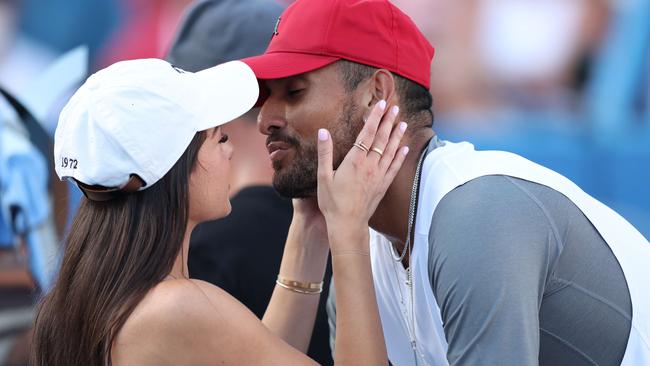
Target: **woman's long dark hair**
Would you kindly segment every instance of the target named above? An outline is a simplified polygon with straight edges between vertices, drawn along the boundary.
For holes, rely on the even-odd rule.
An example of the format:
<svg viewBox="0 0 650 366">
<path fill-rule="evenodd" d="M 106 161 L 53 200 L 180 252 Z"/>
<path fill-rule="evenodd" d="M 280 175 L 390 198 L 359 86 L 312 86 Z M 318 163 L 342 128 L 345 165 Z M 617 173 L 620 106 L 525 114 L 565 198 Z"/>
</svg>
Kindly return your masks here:
<svg viewBox="0 0 650 366">
<path fill-rule="evenodd" d="M 181 249 L 189 214 L 189 177 L 195 165 L 199 149 L 205 139 L 205 132 L 197 133 L 183 155 L 174 166 L 161 180 L 145 190 L 130 194 L 105 202 L 96 202 L 83 199 L 66 239 L 62 266 L 55 284 L 39 305 L 35 322 L 32 350 L 32 362 L 34 366 L 109 365 L 111 346 L 118 332 L 134 309 L 151 288 L 163 280 L 171 270 L 175 260 Z"/>
</svg>

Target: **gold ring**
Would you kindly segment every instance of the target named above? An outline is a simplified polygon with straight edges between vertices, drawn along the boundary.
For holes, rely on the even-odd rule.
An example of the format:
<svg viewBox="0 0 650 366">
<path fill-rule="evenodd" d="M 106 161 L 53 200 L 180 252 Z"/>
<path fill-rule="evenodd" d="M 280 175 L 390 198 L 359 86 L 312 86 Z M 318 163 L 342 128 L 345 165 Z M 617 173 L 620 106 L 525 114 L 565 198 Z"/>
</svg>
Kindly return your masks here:
<svg viewBox="0 0 650 366">
<path fill-rule="evenodd" d="M 380 155 L 381 158 L 383 155 L 383 150 L 382 150 L 378 148 L 374 147 L 369 150 L 372 151 Z"/>
<path fill-rule="evenodd" d="M 352 145 L 362 150 L 367 153 L 369 152 L 368 146 L 367 148 L 362 142 L 356 142 Z"/>
</svg>

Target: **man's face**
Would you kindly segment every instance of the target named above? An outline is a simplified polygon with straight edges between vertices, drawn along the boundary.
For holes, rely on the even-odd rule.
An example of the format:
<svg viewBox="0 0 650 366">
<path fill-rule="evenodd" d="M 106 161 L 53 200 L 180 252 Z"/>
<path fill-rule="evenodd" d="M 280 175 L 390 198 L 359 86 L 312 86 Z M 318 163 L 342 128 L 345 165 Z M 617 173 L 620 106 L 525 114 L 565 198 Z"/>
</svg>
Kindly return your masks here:
<svg viewBox="0 0 650 366">
<path fill-rule="evenodd" d="M 317 132 L 319 128 L 329 129 L 334 145 L 334 168 L 339 165 L 353 144 L 362 126 L 363 111 L 356 104 L 354 93 L 346 94 L 336 63 L 317 70 L 300 75 L 283 79 L 267 80 L 266 85 L 270 94 L 261 109 L 258 119 L 258 126 L 261 132 L 267 136 L 267 145 L 274 170 L 273 186 L 283 196 L 293 198 L 304 198 L 316 196 L 317 150 Z"/>
</svg>

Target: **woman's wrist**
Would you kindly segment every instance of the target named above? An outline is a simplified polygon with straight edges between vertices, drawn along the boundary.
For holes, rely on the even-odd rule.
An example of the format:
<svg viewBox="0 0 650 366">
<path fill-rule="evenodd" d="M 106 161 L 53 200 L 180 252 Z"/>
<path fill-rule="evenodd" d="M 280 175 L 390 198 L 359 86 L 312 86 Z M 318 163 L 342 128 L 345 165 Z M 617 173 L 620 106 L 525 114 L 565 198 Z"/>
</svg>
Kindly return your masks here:
<svg viewBox="0 0 650 366">
<path fill-rule="evenodd" d="M 297 293 L 315 295 L 322 293 L 323 287 L 323 281 L 317 282 L 309 282 L 297 281 L 285 278 L 280 275 L 279 274 L 276 280 L 276 284 L 286 289 Z"/>
<path fill-rule="evenodd" d="M 326 239 L 314 238 L 309 235 L 304 235 L 304 230 L 295 228 L 293 222 L 284 250 L 282 262 L 279 273 L 282 277 L 296 281 L 313 282 L 319 282 L 323 280 L 329 252 L 329 247 Z"/>
<path fill-rule="evenodd" d="M 329 246 L 326 226 L 322 217 L 319 219 L 303 214 L 298 213 L 294 211 L 294 215 L 288 231 L 287 241 L 287 245 L 303 246 L 312 247 L 316 250 L 321 249 L 326 251 Z"/>
<path fill-rule="evenodd" d="M 328 227 L 330 246 L 331 253 L 334 255 L 349 253 L 349 254 L 358 253 L 356 254 L 363 253 L 364 254 L 369 252 L 369 230 L 367 225 L 352 225 L 351 227 L 349 223 L 336 226 Z"/>
</svg>

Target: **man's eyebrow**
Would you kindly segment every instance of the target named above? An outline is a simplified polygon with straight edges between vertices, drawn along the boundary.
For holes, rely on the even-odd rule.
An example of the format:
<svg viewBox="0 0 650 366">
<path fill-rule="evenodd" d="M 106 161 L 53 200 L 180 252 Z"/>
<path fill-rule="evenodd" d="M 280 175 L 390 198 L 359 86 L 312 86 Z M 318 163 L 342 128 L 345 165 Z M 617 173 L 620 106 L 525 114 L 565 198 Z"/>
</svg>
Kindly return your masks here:
<svg viewBox="0 0 650 366">
<path fill-rule="evenodd" d="M 287 85 L 293 82 L 302 81 L 308 82 L 309 80 L 307 72 L 302 74 L 300 74 L 287 77 L 283 79 L 282 78 L 284 86 L 285 85 Z"/>
<path fill-rule="evenodd" d="M 299 82 L 303 82 L 308 83 L 311 81 L 303 74 L 292 76 L 281 79 L 264 80 L 263 87 L 270 91 L 275 88 L 285 88 L 289 87 L 292 83 Z"/>
<path fill-rule="evenodd" d="M 303 81 L 308 82 L 309 80 L 309 79 L 306 74 L 301 74 L 289 78 L 289 81 Z"/>
</svg>

